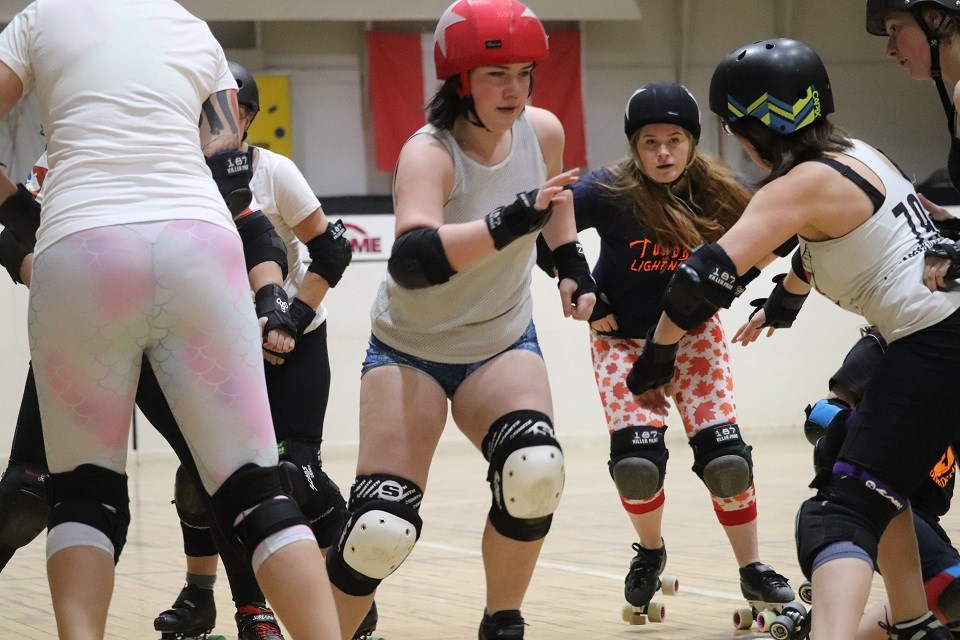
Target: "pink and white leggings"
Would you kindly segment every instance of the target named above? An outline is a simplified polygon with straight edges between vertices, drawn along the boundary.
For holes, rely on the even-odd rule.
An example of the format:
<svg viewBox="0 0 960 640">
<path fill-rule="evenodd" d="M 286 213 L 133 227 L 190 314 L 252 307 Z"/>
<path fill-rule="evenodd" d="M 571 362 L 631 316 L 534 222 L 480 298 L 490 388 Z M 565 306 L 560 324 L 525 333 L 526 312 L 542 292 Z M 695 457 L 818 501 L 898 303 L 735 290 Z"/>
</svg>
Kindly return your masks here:
<svg viewBox="0 0 960 640">
<path fill-rule="evenodd" d="M 677 355 L 672 398 L 678 410 L 688 439 L 706 427 L 726 423 L 737 423 L 736 410 L 727 344 L 719 318 L 715 315 L 702 325 L 687 333 L 680 341 Z M 663 416 L 641 407 L 626 387 L 626 377 L 642 349 L 642 340 L 614 338 L 591 331 L 591 345 L 596 380 L 610 433 L 631 426 L 649 426 L 664 429 Z M 756 500 L 754 487 L 752 483 L 747 490 L 731 498 L 721 498 L 710 494 L 718 521 L 725 526 L 743 524 L 756 518 Z M 662 488 L 656 495 L 644 502 L 620 498 L 627 512 L 638 514 L 648 513 L 662 506 L 666 497 Z"/>
</svg>

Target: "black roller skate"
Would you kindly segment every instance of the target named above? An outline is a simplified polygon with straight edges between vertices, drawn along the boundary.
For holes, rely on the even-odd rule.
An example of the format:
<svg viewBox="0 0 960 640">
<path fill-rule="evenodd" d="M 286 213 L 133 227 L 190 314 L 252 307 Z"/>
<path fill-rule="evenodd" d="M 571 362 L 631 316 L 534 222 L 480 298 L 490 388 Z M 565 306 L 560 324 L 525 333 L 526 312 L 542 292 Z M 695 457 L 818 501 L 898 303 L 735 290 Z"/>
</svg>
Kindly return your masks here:
<svg viewBox="0 0 960 640">
<path fill-rule="evenodd" d="M 525 623 L 520 610 L 504 610 L 490 614 L 485 611 L 478 631 L 478 640 L 493 640 L 497 639 L 512 640 L 523 640 Z"/>
<path fill-rule="evenodd" d="M 664 604 L 650 601 L 659 590 L 665 595 L 675 595 L 679 588 L 679 581 L 674 576 L 661 576 L 666 564 L 666 555 L 665 546 L 653 550 L 642 547 L 639 543 L 633 543 L 632 547 L 636 554 L 632 560 L 625 580 L 624 593 L 627 603 L 622 610 L 622 619 L 632 625 L 641 625 L 648 621 L 653 622 L 662 622 L 666 614 Z"/>
<path fill-rule="evenodd" d="M 881 624 L 880 626 L 887 631 L 889 640 L 954 640 L 955 637 L 948 628 L 941 624 L 935 617 L 933 613 L 929 612 L 916 620 L 890 625 Z"/>
<path fill-rule="evenodd" d="M 215 625 L 216 609 L 213 590 L 187 584 L 181 591 L 171 608 L 159 614 L 154 621 L 154 630 L 161 632 L 161 640 L 222 640 L 223 636 L 213 636 L 209 635 Z"/>
<path fill-rule="evenodd" d="M 283 636 L 273 612 L 263 603 L 251 603 L 238 608 L 235 618 L 238 630 L 238 640 L 284 640 Z"/>
<path fill-rule="evenodd" d="M 739 570 L 741 590 L 750 607 L 735 611 L 733 617 L 734 626 L 742 630 L 750 629 L 755 620 L 760 632 L 766 632 L 768 627 L 781 612 L 787 604 L 794 601 L 795 595 L 786 578 L 767 565 L 755 561 Z"/>
<path fill-rule="evenodd" d="M 769 624 L 768 631 L 774 640 L 807 640 L 809 636 L 812 612 L 798 602 L 793 602 L 784 606 L 780 614 Z"/>
<path fill-rule="evenodd" d="M 378 615 L 376 602 L 374 601 L 365 617 L 361 622 L 352 640 L 371 640 L 378 623 Z"/>
</svg>

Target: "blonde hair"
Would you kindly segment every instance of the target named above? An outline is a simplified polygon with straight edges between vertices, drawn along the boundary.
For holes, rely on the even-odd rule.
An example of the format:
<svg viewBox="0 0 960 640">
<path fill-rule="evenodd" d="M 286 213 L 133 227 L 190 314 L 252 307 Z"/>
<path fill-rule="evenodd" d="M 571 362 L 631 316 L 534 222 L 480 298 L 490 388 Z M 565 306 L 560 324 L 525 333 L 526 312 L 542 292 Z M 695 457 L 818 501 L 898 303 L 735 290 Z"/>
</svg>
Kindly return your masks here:
<svg viewBox="0 0 960 640">
<path fill-rule="evenodd" d="M 632 202 L 632 212 L 637 221 L 649 230 L 660 246 L 682 246 L 691 249 L 701 244 L 716 241 L 740 218 L 751 196 L 746 188 L 735 180 L 729 168 L 719 160 L 700 152 L 690 134 L 684 130 L 691 142 L 691 157 L 682 179 L 688 180 L 692 202 L 687 203 L 673 194 L 669 185 L 660 184 L 644 175 L 636 148 L 637 131 L 630 139 L 630 155 L 605 168 L 614 178 L 609 184 L 603 184 L 612 197 Z"/>
</svg>

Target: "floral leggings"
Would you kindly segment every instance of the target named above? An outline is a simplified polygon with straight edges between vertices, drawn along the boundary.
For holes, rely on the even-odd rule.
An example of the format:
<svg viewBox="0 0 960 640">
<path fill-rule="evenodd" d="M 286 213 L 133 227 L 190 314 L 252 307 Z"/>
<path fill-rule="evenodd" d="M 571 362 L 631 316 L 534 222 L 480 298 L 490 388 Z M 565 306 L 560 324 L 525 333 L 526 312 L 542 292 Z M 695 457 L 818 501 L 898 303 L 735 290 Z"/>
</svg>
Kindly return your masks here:
<svg viewBox="0 0 960 640">
<path fill-rule="evenodd" d="M 677 355 L 672 397 L 679 412 L 688 439 L 706 427 L 727 423 L 736 423 L 736 407 L 727 345 L 719 317 L 715 315 L 702 325 L 688 332 L 680 341 Z M 666 429 L 661 415 L 646 409 L 635 402 L 626 385 L 626 377 L 642 349 L 642 340 L 616 338 L 591 331 L 591 345 L 596 380 L 610 433 L 630 426 L 645 426 Z M 756 498 L 753 483 L 747 490 L 730 498 L 711 497 L 718 521 L 725 526 L 744 524 L 756 518 Z M 662 488 L 655 496 L 643 501 L 620 499 L 629 513 L 644 514 L 660 508 L 666 499 Z"/>
</svg>

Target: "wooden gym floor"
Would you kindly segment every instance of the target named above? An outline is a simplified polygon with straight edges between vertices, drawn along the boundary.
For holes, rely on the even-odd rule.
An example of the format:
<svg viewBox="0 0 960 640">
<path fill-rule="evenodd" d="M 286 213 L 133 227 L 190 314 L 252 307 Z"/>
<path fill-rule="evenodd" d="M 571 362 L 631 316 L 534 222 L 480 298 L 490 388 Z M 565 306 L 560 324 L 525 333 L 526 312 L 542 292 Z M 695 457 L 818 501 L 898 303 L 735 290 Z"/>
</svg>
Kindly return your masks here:
<svg viewBox="0 0 960 640">
<path fill-rule="evenodd" d="M 737 566 L 702 485 L 690 469 L 692 455 L 682 438 L 668 436 L 671 457 L 666 483 L 667 497 L 664 531 L 668 552 L 667 573 L 680 577 L 680 596 L 661 598 L 668 610 L 665 623 L 631 627 L 621 620 L 623 578 L 632 553 L 633 532 L 616 496 L 606 468 L 607 436 L 564 442 L 567 466 L 567 487 L 524 604 L 528 640 L 634 639 L 682 640 L 761 636 L 757 631 L 735 631 L 731 612 L 745 604 L 739 593 Z M 425 523 L 422 539 L 404 565 L 378 591 L 380 624 L 377 635 L 390 640 L 471 640 L 475 638 L 484 603 L 479 538 L 490 498 L 485 480 L 486 462 L 461 439 L 440 445 L 421 514 Z M 129 468 L 133 519 L 118 574 L 106 637 L 120 640 L 160 638 L 151 626 L 155 615 L 170 605 L 182 585 L 184 571 L 179 530 L 170 500 L 176 462 L 171 453 L 131 456 Z M 802 580 L 794 555 L 793 522 L 797 506 L 809 493 L 811 449 L 799 429 L 751 432 L 747 427 L 745 437 L 753 446 L 760 517 L 761 559 L 789 577 L 795 589 Z M 0 638 L 47 639 L 57 636 L 44 571 L 43 535 L 15 556 L 0 577 Z M 346 492 L 353 477 L 354 459 L 349 450 L 324 452 L 327 470 Z M 217 585 L 219 619 L 215 632 L 236 639 L 228 588 L 222 573 Z M 944 523 L 948 532 L 958 531 L 958 516 L 950 514 Z M 871 600 L 882 597 L 882 584 L 877 578 Z"/>
</svg>

